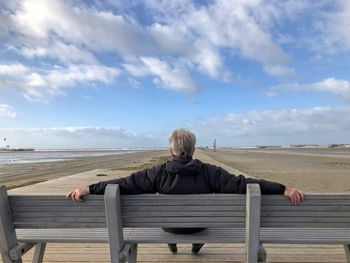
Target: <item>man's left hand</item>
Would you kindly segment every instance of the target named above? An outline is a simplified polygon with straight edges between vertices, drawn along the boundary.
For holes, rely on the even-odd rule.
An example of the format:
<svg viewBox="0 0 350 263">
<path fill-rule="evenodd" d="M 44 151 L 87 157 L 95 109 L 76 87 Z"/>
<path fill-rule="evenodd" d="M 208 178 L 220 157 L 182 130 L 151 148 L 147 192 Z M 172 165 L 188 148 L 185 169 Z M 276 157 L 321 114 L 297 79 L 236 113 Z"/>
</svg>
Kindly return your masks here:
<svg viewBox="0 0 350 263">
<path fill-rule="evenodd" d="M 297 205 L 300 204 L 301 201 L 304 200 L 304 194 L 303 192 L 299 190 L 294 188 L 286 187 L 285 189 L 284 196 L 288 197 L 291 201 L 293 205 Z"/>
</svg>

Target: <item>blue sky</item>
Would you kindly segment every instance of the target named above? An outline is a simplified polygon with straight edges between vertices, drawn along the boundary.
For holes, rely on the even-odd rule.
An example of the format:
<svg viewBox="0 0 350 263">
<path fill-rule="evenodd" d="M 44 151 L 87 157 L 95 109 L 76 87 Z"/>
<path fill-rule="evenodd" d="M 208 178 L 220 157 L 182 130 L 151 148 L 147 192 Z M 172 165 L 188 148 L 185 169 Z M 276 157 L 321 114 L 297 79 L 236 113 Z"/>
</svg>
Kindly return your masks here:
<svg viewBox="0 0 350 263">
<path fill-rule="evenodd" d="M 195 1 L 180 0 L 164 1 L 44 1 L 24 0 L 20 1 L 0 1 L 0 137 L 8 139 L 1 146 L 49 148 L 114 147 L 141 147 L 166 146 L 169 133 L 175 128 L 187 127 L 196 133 L 198 145 L 211 145 L 215 137 L 219 146 L 238 146 L 349 143 L 350 120 L 350 2 L 345 0 L 329 1 L 279 1 L 275 0 Z"/>
</svg>

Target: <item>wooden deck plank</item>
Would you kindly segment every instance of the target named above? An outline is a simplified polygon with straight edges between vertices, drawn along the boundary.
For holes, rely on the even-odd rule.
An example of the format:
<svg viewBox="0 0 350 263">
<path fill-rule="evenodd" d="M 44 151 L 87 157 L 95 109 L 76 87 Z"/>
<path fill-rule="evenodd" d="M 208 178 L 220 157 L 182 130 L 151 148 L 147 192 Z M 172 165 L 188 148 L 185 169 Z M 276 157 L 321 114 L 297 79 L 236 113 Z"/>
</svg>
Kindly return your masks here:
<svg viewBox="0 0 350 263">
<path fill-rule="evenodd" d="M 228 262 L 244 262 L 244 246 L 235 244 L 233 245 L 226 245 L 216 244 L 204 246 L 202 250 L 198 256 L 192 255 L 190 251 L 191 245 L 178 245 L 178 255 L 172 255 L 168 250 L 166 245 L 139 245 L 138 262 L 174 262 Z M 278 263 L 279 262 L 337 262 L 341 263 L 346 262 L 342 246 L 320 246 L 310 245 L 306 246 L 292 245 L 288 247 L 279 245 L 280 246 L 267 246 L 266 249 L 268 253 L 268 262 Z M 60 244 L 48 244 L 47 250 L 43 261 L 52 263 L 57 262 L 87 262 L 91 263 L 96 262 L 108 262 L 109 258 L 107 245 L 99 244 L 96 247 L 95 244 Z M 32 252 L 24 257 L 24 263 L 31 261 Z"/>
</svg>

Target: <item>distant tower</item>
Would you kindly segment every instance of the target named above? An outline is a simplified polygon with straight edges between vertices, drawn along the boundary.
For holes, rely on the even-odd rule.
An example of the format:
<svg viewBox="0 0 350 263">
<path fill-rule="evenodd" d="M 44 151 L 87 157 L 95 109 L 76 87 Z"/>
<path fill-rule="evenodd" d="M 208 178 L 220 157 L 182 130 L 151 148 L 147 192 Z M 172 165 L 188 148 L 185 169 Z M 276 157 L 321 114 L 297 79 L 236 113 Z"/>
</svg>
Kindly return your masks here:
<svg viewBox="0 0 350 263">
<path fill-rule="evenodd" d="M 216 139 L 214 139 L 213 146 L 213 150 L 215 153 L 216 149 Z"/>
</svg>

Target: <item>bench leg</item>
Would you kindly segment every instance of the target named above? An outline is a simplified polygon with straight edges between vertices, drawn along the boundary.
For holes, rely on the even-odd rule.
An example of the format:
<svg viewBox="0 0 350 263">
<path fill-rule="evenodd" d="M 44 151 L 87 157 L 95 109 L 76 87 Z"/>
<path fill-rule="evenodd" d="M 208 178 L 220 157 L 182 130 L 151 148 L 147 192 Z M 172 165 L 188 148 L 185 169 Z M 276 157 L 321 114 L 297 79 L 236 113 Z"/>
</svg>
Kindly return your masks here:
<svg viewBox="0 0 350 263">
<path fill-rule="evenodd" d="M 42 263 L 43 261 L 44 254 L 46 246 L 46 243 L 38 243 L 35 248 L 34 254 L 32 262 L 35 263 Z"/>
<path fill-rule="evenodd" d="M 14 248 L 19 245 L 18 244 L 15 229 L 13 223 L 10 205 L 8 198 L 7 191 L 5 186 L 0 186 L 0 250 L 3 263 L 20 263 L 23 261 L 20 259 L 13 260 L 10 255 L 10 250 Z"/>
<path fill-rule="evenodd" d="M 9 257 L 8 253 L 4 252 L 1 252 L 2 260 L 3 263 L 22 263 L 22 260 L 21 259 L 17 260 L 13 260 Z"/>
<path fill-rule="evenodd" d="M 261 262 L 267 262 L 267 254 L 265 249 L 261 243 L 259 248 L 258 255 L 258 262 L 261 263 L 259 262 L 263 263 Z"/>
<path fill-rule="evenodd" d="M 344 248 L 347 260 L 347 262 L 349 262 L 350 263 L 350 244 L 344 244 Z"/>
<path fill-rule="evenodd" d="M 137 244 L 133 244 L 131 247 L 129 258 L 128 262 L 131 263 L 136 263 L 137 261 L 137 249 L 138 245 Z"/>
</svg>

